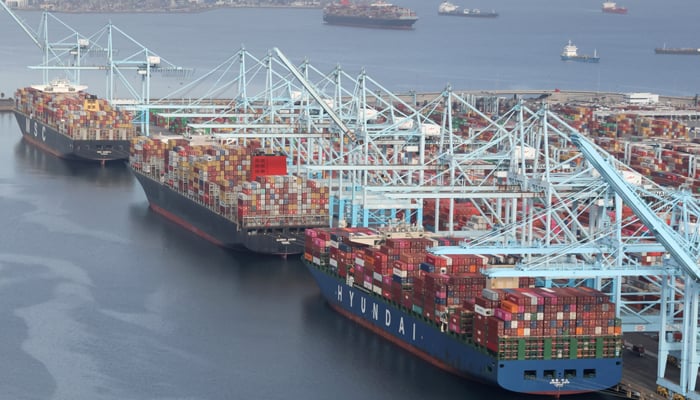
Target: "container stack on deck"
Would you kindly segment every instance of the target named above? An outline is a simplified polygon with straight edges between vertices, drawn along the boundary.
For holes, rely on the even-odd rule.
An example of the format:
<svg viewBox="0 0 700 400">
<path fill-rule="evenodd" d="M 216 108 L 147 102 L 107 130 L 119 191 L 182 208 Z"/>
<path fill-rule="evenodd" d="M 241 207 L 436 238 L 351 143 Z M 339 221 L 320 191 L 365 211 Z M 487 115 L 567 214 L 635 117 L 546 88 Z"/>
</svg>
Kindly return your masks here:
<svg viewBox="0 0 700 400">
<path fill-rule="evenodd" d="M 306 230 L 305 260 L 332 271 L 342 279 L 406 310 L 432 321 L 438 329 L 455 335 L 497 354 L 502 359 L 566 359 L 612 357 L 619 356 L 622 347 L 621 324 L 607 295 L 589 288 L 534 288 L 534 278 L 488 278 L 480 273 L 481 269 L 488 266 L 495 260 L 484 256 L 468 255 L 436 255 L 426 252 L 426 247 L 449 244 L 445 239 L 423 238 L 389 238 L 373 246 L 362 244 L 356 238 L 376 236 L 377 232 L 364 228 L 318 228 Z"/>
<path fill-rule="evenodd" d="M 194 145 L 186 139 L 155 140 L 145 137 L 137 137 L 132 140 L 130 163 L 133 168 L 168 186 L 178 192 L 245 227 L 259 226 L 266 227 L 312 226 L 328 217 L 328 188 L 316 181 L 286 174 L 286 157 L 261 155 L 257 153 L 258 143 L 252 142 L 248 147 L 210 144 Z"/>
<path fill-rule="evenodd" d="M 30 87 L 18 89 L 15 94 L 16 104 L 19 111 L 33 117 L 54 128 L 58 131 L 76 140 L 128 140 L 135 136 L 135 128 L 131 122 L 133 118 L 131 114 L 127 112 L 113 109 L 107 101 L 84 92 L 64 93 L 47 93 Z"/>
</svg>

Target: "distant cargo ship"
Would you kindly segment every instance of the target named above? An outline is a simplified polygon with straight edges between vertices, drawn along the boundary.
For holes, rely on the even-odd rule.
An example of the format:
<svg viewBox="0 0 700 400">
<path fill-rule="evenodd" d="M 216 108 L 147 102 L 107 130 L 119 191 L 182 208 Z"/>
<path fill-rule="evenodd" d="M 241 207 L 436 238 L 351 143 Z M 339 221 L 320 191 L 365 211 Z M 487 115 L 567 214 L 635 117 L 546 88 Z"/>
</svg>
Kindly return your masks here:
<svg viewBox="0 0 700 400">
<path fill-rule="evenodd" d="M 435 246 L 439 239 L 415 237 L 402 238 L 396 231 L 388 238 L 362 228 L 312 229 L 306 231 L 306 248 L 303 261 L 317 282 L 322 296 L 335 311 L 428 362 L 451 373 L 519 393 L 553 396 L 600 391 L 616 385 L 622 378 L 622 343 L 621 321 L 615 317 L 615 306 L 604 293 L 588 288 L 534 288 L 534 278 L 487 278 L 477 271 L 491 263 L 487 256 L 471 255 L 434 255 L 426 251 L 427 247 Z"/>
<path fill-rule="evenodd" d="M 343 0 L 339 3 L 332 3 L 325 7 L 323 11 L 323 21 L 328 24 L 362 27 L 397 29 L 411 29 L 418 18 L 413 10 L 401 7 L 381 1 L 369 4 L 355 4 L 351 3 L 347 0 Z"/>
<path fill-rule="evenodd" d="M 44 150 L 61 158 L 77 160 L 106 162 L 112 160 L 127 160 L 129 156 L 130 139 L 135 136 L 135 128 L 132 123 L 132 116 L 128 113 L 113 109 L 107 101 L 84 92 L 87 86 L 74 85 L 65 80 L 55 80 L 48 84 L 18 89 L 15 94 L 15 104 L 14 113 L 23 136 L 27 141 Z"/>
<path fill-rule="evenodd" d="M 328 188 L 316 181 L 287 174 L 286 156 L 258 154 L 259 143 L 245 147 L 219 144 L 196 136 L 192 139 L 135 137 L 133 141 L 129 165 L 144 191 L 152 210 L 188 230 L 221 247 L 282 256 L 302 253 L 304 246 L 304 229 L 328 225 Z"/>
<path fill-rule="evenodd" d="M 576 46 L 569 40 L 567 45 L 565 46 L 561 55 L 561 61 L 572 61 L 592 63 L 598 63 L 600 59 L 597 55 L 597 51 L 594 50 L 594 55 L 579 55 L 577 46 Z"/>
<path fill-rule="evenodd" d="M 627 9 L 626 7 L 620 7 L 614 2 L 604 2 L 602 6 L 602 11 L 605 13 L 622 14 L 626 14 L 628 10 Z"/>
<path fill-rule="evenodd" d="M 700 55 L 700 48 L 667 48 L 665 45 L 661 48 L 655 48 L 655 54 L 666 54 L 687 55 Z"/>
<path fill-rule="evenodd" d="M 438 8 L 438 14 L 441 15 L 457 16 L 472 17 L 478 17 L 493 18 L 498 16 L 498 14 L 495 10 L 489 11 L 482 11 L 478 9 L 474 9 L 462 8 L 448 1 L 444 1 Z"/>
</svg>

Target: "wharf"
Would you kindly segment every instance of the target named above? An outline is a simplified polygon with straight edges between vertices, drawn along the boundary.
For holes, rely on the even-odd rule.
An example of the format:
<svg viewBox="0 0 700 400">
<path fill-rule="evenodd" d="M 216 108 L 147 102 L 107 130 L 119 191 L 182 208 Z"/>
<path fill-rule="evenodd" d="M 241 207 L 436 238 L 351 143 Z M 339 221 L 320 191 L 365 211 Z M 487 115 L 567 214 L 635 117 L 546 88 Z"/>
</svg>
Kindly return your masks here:
<svg viewBox="0 0 700 400">
<path fill-rule="evenodd" d="M 658 349 L 658 343 L 653 337 L 648 334 L 640 333 L 626 333 L 624 337 L 626 348 L 623 354 L 623 360 L 624 364 L 623 373 L 623 377 L 621 383 L 607 392 L 614 392 L 623 397 L 642 400 L 666 400 L 667 398 L 656 393 L 657 386 L 656 381 L 658 357 L 657 353 Z M 666 373 L 666 377 L 672 381 L 678 381 L 680 374 L 680 370 L 676 367 L 667 364 Z M 632 344 L 642 345 L 645 349 L 643 357 L 631 351 Z"/>
<path fill-rule="evenodd" d="M 462 90 L 452 89 L 453 92 L 462 95 L 472 95 L 478 97 L 515 97 L 540 101 L 546 100 L 549 103 L 558 103 L 597 104 L 603 106 L 610 106 L 624 104 L 625 100 L 627 94 L 614 92 L 586 91 L 547 89 L 505 90 Z M 698 100 L 697 96 L 664 96 L 660 95 L 658 100 L 657 106 L 686 107 L 698 107 Z M 430 92 L 420 93 L 412 91 L 408 93 L 399 94 L 396 96 L 408 103 L 418 104 L 427 101 L 431 101 L 442 93 L 436 92 Z"/>
<path fill-rule="evenodd" d="M 6 98 L 8 99 L 2 98 L 4 99 L 0 99 L 0 112 L 9 112 L 13 110 L 14 106 L 14 100 L 10 98 Z"/>
</svg>

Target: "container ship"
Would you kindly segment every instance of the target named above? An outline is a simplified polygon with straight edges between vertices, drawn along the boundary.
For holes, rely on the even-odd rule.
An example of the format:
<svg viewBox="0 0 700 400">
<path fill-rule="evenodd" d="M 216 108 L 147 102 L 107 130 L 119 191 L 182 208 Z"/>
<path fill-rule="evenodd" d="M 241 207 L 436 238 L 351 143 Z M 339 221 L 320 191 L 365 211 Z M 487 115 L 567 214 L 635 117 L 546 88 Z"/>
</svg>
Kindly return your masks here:
<svg viewBox="0 0 700 400">
<path fill-rule="evenodd" d="M 325 7 L 323 11 L 323 20 L 326 24 L 376 28 L 401 29 L 411 29 L 418 19 L 415 12 L 413 10 L 381 1 L 369 4 L 352 4 L 347 0 L 343 0 L 339 3 L 332 3 Z"/>
<path fill-rule="evenodd" d="M 36 85 L 16 90 L 14 113 L 23 136 L 27 141 L 48 152 L 64 159 L 105 162 L 112 160 L 127 160 L 129 156 L 130 139 L 135 136 L 135 128 L 132 122 L 132 117 L 129 113 L 113 109 L 107 101 L 85 92 L 86 86 L 74 85 L 64 80 L 56 80 L 46 85 Z"/>
<path fill-rule="evenodd" d="M 446 240 L 419 236 L 414 232 L 404 238 L 395 232 L 388 235 L 364 228 L 324 228 L 307 230 L 303 261 L 319 285 L 322 296 L 339 313 L 436 366 L 457 375 L 519 393 L 556 396 L 604 390 L 619 383 L 622 376 L 622 357 L 623 345 L 621 320 L 615 317 L 615 308 L 606 294 L 587 288 L 536 288 L 534 278 L 488 278 L 477 271 L 501 262 L 492 256 L 458 255 L 435 255 L 425 250 L 433 246 L 449 244 Z"/>
<path fill-rule="evenodd" d="M 438 15 L 460 16 L 469 17 L 478 17 L 493 18 L 498 16 L 498 14 L 495 10 L 489 11 L 482 11 L 478 9 L 474 9 L 462 8 L 448 1 L 445 1 L 439 5 L 438 10 Z"/>
<path fill-rule="evenodd" d="M 661 48 L 655 48 L 655 54 L 663 54 L 684 55 L 700 55 L 700 48 L 667 48 L 665 45 Z"/>
<path fill-rule="evenodd" d="M 573 61 L 591 63 L 599 63 L 600 59 L 597 55 L 597 51 L 594 51 L 594 55 L 579 55 L 577 46 L 576 46 L 569 40 L 567 45 L 565 45 L 561 54 L 561 61 Z"/>
<path fill-rule="evenodd" d="M 604 13 L 621 14 L 626 14 L 628 10 L 627 9 L 626 7 L 620 7 L 614 2 L 604 2 L 602 5 L 602 10 Z"/>
<path fill-rule="evenodd" d="M 146 194 L 151 209 L 179 225 L 219 246 L 258 253 L 285 256 L 304 252 L 304 230 L 311 227 L 328 226 L 328 188 L 316 181 L 287 174 L 287 156 L 259 154 L 259 141 L 250 141 L 247 146 L 224 145 L 196 137 L 190 139 L 161 137 L 156 139 L 140 136 L 132 139 L 129 165 Z"/>
</svg>

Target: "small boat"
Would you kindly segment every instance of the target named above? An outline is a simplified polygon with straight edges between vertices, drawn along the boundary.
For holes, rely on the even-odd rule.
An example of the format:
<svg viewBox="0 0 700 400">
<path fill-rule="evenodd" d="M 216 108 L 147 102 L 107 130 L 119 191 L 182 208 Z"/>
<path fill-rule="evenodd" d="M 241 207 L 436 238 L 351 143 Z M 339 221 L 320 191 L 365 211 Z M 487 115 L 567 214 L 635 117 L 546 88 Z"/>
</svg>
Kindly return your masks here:
<svg viewBox="0 0 700 400">
<path fill-rule="evenodd" d="M 490 11 L 482 11 L 476 8 L 472 9 L 467 8 L 463 8 L 452 3 L 448 1 L 443 1 L 438 8 L 438 14 L 441 15 L 457 16 L 474 17 L 497 17 L 498 13 L 494 10 Z"/>
<path fill-rule="evenodd" d="M 626 14 L 628 10 L 627 9 L 626 7 L 618 7 L 616 3 L 614 2 L 607 1 L 603 3 L 602 7 L 602 11 L 605 13 L 622 14 Z"/>
<path fill-rule="evenodd" d="M 576 46 L 569 40 L 567 45 L 565 45 L 563 50 L 561 54 L 561 61 L 574 61 L 592 63 L 598 63 L 600 59 L 597 55 L 597 51 L 595 49 L 593 55 L 579 55 L 577 46 Z"/>
</svg>

